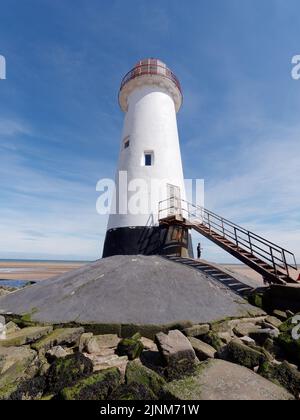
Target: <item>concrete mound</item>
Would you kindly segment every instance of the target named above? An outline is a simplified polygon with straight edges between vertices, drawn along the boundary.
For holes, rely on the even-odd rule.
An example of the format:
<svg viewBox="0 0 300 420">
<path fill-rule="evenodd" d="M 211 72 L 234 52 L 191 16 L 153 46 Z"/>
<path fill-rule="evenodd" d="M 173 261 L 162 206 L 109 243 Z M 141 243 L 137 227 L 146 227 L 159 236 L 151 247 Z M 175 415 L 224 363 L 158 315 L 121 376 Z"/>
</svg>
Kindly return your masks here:
<svg viewBox="0 0 300 420">
<path fill-rule="evenodd" d="M 30 320 L 38 322 L 56 324 L 70 323 L 93 324 L 123 324 L 146 325 L 163 325 L 186 320 L 196 323 L 203 323 L 228 317 L 258 315 L 262 312 L 250 305 L 227 288 L 210 277 L 193 269 L 173 262 L 158 256 L 116 256 L 102 259 L 61 276 L 41 282 L 0 298 L 0 313 L 5 314 L 11 313 L 18 315 L 30 314 Z"/>
</svg>

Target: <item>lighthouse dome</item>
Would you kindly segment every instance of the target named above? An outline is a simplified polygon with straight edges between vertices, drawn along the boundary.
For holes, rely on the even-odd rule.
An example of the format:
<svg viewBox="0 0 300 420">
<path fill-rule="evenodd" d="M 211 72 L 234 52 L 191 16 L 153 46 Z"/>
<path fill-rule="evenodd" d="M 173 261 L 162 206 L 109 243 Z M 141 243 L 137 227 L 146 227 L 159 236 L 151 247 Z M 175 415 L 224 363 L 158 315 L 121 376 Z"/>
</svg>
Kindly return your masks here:
<svg viewBox="0 0 300 420">
<path fill-rule="evenodd" d="M 128 97 L 133 90 L 144 85 L 155 85 L 165 89 L 172 97 L 175 104 L 176 112 L 178 112 L 182 104 L 183 97 L 180 82 L 173 72 L 169 69 L 165 63 L 158 59 L 152 58 L 141 60 L 126 74 L 121 83 L 119 95 L 119 101 L 121 109 L 126 113 L 128 109 Z"/>
</svg>

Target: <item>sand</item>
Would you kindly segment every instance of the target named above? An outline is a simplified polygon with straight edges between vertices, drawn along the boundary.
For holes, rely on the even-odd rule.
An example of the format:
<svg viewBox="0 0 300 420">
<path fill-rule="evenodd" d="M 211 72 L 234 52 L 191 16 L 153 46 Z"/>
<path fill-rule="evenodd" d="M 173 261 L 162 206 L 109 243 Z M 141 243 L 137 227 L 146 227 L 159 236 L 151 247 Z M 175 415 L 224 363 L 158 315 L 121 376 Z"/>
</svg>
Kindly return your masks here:
<svg viewBox="0 0 300 420">
<path fill-rule="evenodd" d="M 88 263 L 82 262 L 60 262 L 18 261 L 0 261 L 0 279 L 11 280 L 26 280 L 39 281 L 62 275 L 63 274 L 83 266 Z M 258 286 L 262 286 L 262 279 L 261 275 L 245 265 L 241 264 L 221 264 L 219 265 L 235 273 L 248 277 L 253 280 L 257 281 Z M 293 271 L 293 278 L 297 278 L 298 274 L 300 274 L 300 270 L 297 271 L 299 272 Z"/>
<path fill-rule="evenodd" d="M 79 262 L 49 262 L 27 261 L 0 261 L 0 279 L 5 280 L 24 280 L 37 281 L 44 280 L 49 278 L 58 276 L 70 271 L 78 268 L 82 266 L 87 263 Z"/>
</svg>

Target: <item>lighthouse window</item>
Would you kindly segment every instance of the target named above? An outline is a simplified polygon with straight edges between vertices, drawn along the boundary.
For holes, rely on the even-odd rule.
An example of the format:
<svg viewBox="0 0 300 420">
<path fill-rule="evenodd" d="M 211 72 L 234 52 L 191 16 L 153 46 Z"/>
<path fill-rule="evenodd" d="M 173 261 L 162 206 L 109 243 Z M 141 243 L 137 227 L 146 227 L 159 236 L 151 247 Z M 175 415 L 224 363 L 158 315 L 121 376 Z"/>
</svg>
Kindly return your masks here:
<svg viewBox="0 0 300 420">
<path fill-rule="evenodd" d="M 151 153 L 145 153 L 144 157 L 145 159 L 145 163 L 144 161 L 145 166 L 152 166 L 153 162 L 153 154 Z"/>
<path fill-rule="evenodd" d="M 130 137 L 129 136 L 125 138 L 124 141 L 124 149 L 127 149 L 130 145 Z"/>
</svg>

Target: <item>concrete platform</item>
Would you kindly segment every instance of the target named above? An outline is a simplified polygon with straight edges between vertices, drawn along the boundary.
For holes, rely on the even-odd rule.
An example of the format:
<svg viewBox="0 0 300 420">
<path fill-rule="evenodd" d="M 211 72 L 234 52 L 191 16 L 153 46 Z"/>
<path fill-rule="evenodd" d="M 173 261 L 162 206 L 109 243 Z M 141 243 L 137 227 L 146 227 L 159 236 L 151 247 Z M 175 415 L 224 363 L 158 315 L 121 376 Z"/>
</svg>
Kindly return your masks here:
<svg viewBox="0 0 300 420">
<path fill-rule="evenodd" d="M 192 269 L 157 256 L 116 256 L 100 260 L 58 277 L 41 282 L 0 298 L 0 313 L 4 314 L 11 313 L 19 315 L 30 314 L 31 320 L 46 323 L 60 324 L 64 323 L 103 324 L 163 325 L 186 320 L 196 323 L 203 323 L 228 317 L 236 317 L 254 315 L 260 315 L 262 311 L 250 305 L 241 298 L 209 276 Z"/>
</svg>

